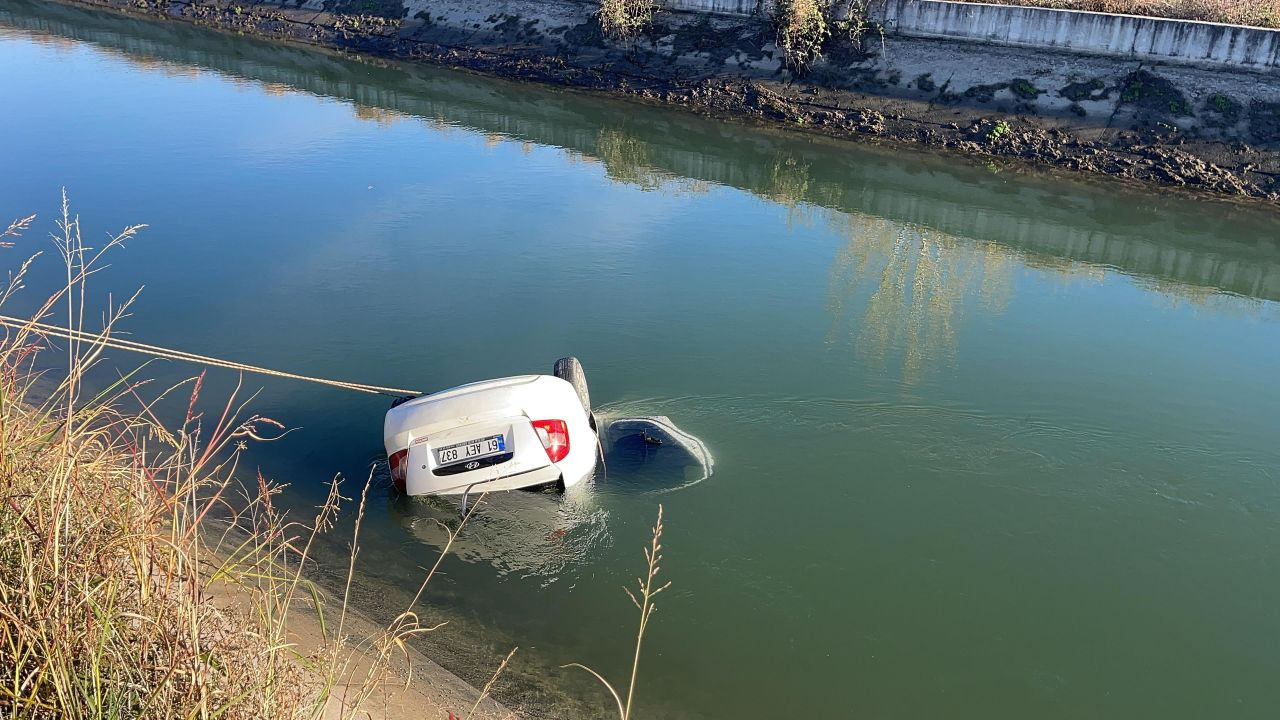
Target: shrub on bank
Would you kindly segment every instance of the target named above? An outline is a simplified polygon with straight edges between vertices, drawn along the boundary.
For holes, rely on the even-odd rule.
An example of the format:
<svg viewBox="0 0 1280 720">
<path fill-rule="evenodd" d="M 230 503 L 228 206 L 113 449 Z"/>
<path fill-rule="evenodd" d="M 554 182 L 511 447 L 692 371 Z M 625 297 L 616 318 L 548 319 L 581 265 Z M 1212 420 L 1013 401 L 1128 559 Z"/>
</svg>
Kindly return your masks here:
<svg viewBox="0 0 1280 720">
<path fill-rule="evenodd" d="M 648 27 L 657 8 L 653 0 L 600 0 L 597 15 L 601 30 L 607 36 L 622 39 L 631 37 Z"/>
<path fill-rule="evenodd" d="M 776 0 L 774 12 L 774 22 L 777 34 L 776 44 L 783 52 L 786 63 L 794 70 L 801 71 L 809 67 L 820 55 L 824 44 L 831 35 L 827 17 L 827 3 L 822 0 Z"/>
<path fill-rule="evenodd" d="M 803 75 L 821 56 L 838 63 L 861 59 L 863 38 L 870 31 L 875 30 L 883 36 L 883 27 L 870 21 L 869 5 L 872 0 L 776 0 L 772 19 L 776 34 L 776 44 L 783 54 L 784 61 L 793 72 Z"/>
</svg>

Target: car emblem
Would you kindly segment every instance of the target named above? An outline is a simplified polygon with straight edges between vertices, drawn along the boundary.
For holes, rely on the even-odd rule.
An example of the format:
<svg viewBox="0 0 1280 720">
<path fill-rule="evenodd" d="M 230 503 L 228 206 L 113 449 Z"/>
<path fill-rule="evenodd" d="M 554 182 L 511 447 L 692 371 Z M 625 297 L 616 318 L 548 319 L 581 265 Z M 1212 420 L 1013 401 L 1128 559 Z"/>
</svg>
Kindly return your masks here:
<svg viewBox="0 0 1280 720">
<path fill-rule="evenodd" d="M 471 461 L 466 464 L 465 467 L 468 470 L 474 470 L 481 466 L 478 461 Z"/>
</svg>

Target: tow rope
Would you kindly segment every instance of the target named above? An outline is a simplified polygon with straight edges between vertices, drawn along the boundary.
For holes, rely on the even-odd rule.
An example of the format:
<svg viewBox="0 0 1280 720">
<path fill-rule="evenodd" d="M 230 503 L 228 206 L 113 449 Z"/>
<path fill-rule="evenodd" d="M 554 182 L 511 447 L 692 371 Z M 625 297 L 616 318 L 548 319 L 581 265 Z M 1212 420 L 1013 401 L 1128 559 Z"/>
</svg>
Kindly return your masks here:
<svg viewBox="0 0 1280 720">
<path fill-rule="evenodd" d="M 373 394 L 382 394 L 395 396 L 420 395 L 420 391 L 387 387 L 307 376 L 299 374 L 255 366 L 233 361 L 150 345 L 75 329 L 71 329 L 16 317 L 0 315 L 0 326 L 29 330 L 37 334 L 90 343 L 171 360 L 177 360 L 276 377 L 304 381 Z"/>
</svg>

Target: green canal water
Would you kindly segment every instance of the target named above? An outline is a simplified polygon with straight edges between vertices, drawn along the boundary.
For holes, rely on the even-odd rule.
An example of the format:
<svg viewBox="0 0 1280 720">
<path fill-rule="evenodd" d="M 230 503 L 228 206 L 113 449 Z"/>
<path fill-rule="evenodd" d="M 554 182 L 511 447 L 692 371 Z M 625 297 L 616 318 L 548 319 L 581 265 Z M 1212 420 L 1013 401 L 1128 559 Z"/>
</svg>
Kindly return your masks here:
<svg viewBox="0 0 1280 720">
<path fill-rule="evenodd" d="M 521 648 L 499 696 L 536 717 L 603 716 L 609 704 L 590 679 L 558 666 L 583 661 L 621 682 L 636 617 L 620 586 L 634 577 L 659 502 L 666 507 L 665 577 L 674 582 L 655 614 L 638 689 L 640 718 L 1273 718 L 1280 696 L 1280 213 L 758 129 L 626 103 L 431 69 L 377 67 L 300 49 L 64 8 L 0 0 L 0 218 L 39 213 L 38 229 L 2 255 L 9 269 L 37 248 L 47 250 L 11 311 L 27 309 L 60 273 L 48 238 L 64 185 L 91 239 L 136 221 L 150 224 L 93 284 L 101 302 L 145 286 L 126 327 L 140 340 L 314 375 L 425 389 L 548 369 L 561 354 L 583 359 L 596 403 L 609 412 L 665 414 L 705 440 L 717 458 L 714 478 L 681 490 L 669 467 L 621 460 L 584 492 L 568 498 L 522 493 L 490 499 L 419 609 L 448 624 L 422 644 L 442 665 L 480 683 L 513 645 Z M 339 472 L 354 496 L 380 458 L 384 398 L 249 376 L 255 409 L 299 429 L 245 461 L 291 486 L 282 500 L 304 519 Z M 378 620 L 400 612 L 439 550 L 441 507 L 393 498 L 381 466 L 374 471 L 355 593 L 360 608 Z M 340 573 L 350 517 L 322 551 L 328 580 Z M 157 386 L 195 372 L 191 367 L 152 363 Z M 227 392 L 236 377 L 211 371 L 206 396 Z M 122 369 L 140 359 L 113 354 Z"/>
</svg>

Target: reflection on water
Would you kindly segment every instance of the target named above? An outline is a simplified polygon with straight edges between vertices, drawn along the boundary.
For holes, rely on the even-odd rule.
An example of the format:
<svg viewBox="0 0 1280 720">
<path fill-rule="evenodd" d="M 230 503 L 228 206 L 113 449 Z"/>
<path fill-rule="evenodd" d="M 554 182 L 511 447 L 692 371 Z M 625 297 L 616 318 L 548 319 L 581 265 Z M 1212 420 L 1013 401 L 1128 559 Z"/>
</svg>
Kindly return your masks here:
<svg viewBox="0 0 1280 720">
<path fill-rule="evenodd" d="M 66 49 L 85 39 L 142 67 L 186 78 L 214 70 L 238 85 L 249 83 L 272 94 L 303 91 L 350 101 L 356 117 L 385 126 L 415 118 L 437 133 L 475 132 L 491 147 L 506 137 L 528 150 L 536 143 L 562 148 L 570 158 L 600 163 L 610 179 L 645 189 L 702 193 L 715 183 L 741 188 L 804 214 L 818 208 L 830 214 L 878 218 L 928 236 L 903 242 L 919 251 L 927 243 L 937 255 L 956 238 L 1007 247 L 1028 263 L 1059 266 L 1074 275 L 1108 268 L 1133 275 L 1153 291 L 1207 299 L 1217 292 L 1264 299 L 1280 299 L 1280 260 L 1276 246 L 1258 240 L 1272 235 L 1270 217 L 1225 205 L 1210 215 L 1187 214 L 1180 199 L 1103 192 L 1067 198 L 1054 184 L 1014 186 L 1006 178 L 937 158 L 888 152 L 862 155 L 856 160 L 832 151 L 825 140 L 757 133 L 643 106 L 579 103 L 570 98 L 526 97 L 538 91 L 500 83 L 483 89 L 455 76 L 407 72 L 395 66 L 369 67 L 288 47 L 244 41 L 233 54 L 217 39 L 182 26 L 159 26 L 79 14 L 69 23 L 60 9 L 36 13 L 33 4 L 12 2 L 21 12 L 0 11 L 4 23 L 31 31 L 37 40 Z M 931 260 L 924 257 L 923 279 L 931 272 Z M 127 25 L 148 37 L 120 32 Z"/>
<path fill-rule="evenodd" d="M 1013 299 L 1016 268 L 1032 268 L 1064 285 L 1083 282 L 1102 283 L 1109 268 L 1102 264 L 1024 250 L 989 241 L 959 238 L 941 231 L 860 214 L 827 211 L 827 224 L 849 240 L 837 251 L 828 280 L 827 307 L 832 320 L 827 342 L 835 346 L 851 341 L 861 358 L 886 366 L 900 367 L 904 384 L 913 386 L 924 374 L 954 360 L 959 342 L 957 332 L 969 304 L 978 303 L 986 317 L 999 317 Z M 1166 307 L 1188 304 L 1238 314 L 1278 316 L 1276 305 L 1256 298 L 1242 298 L 1217 286 L 1197 284 L 1166 276 L 1139 276 L 1139 285 L 1155 293 Z M 861 317 L 849 317 L 852 308 Z"/>
<path fill-rule="evenodd" d="M 353 103 L 354 114 L 357 119 L 371 121 L 383 127 L 389 127 L 408 118 L 405 114 L 395 110 L 357 103 Z"/>
<path fill-rule="evenodd" d="M 504 493 L 491 499 L 485 496 L 472 497 L 478 503 L 463 533 L 454 540 L 451 552 L 463 561 L 489 564 L 500 576 L 510 574 L 522 578 L 535 578 L 545 585 L 565 576 L 590 558 L 594 550 L 608 540 L 607 511 L 594 505 L 590 482 L 562 492 L 553 490 Z M 443 550 L 449 541 L 452 528 L 457 526 L 461 513 L 460 499 L 449 497 L 411 497 L 395 496 L 389 501 L 388 509 L 393 522 L 408 536 L 435 550 Z"/>
<path fill-rule="evenodd" d="M 792 155 L 779 155 L 773 159 L 766 187 L 760 192 L 763 196 L 788 208 L 788 221 L 792 222 L 806 217 L 801 207 L 801 203 L 807 200 L 810 182 L 809 165 Z"/>
<path fill-rule="evenodd" d="M 661 190 L 672 193 L 703 193 L 709 189 L 709 184 L 703 181 L 680 177 L 657 168 L 649 154 L 649 145 L 639 138 L 620 127 L 601 127 L 595 141 L 594 156 L 570 153 L 573 157 L 590 162 L 598 160 L 603 166 L 608 177 L 614 181 L 636 186 L 643 190 Z"/>
<path fill-rule="evenodd" d="M 900 352 L 903 383 L 911 386 L 930 368 L 952 361 L 957 352 L 957 330 L 967 302 L 979 302 L 988 316 L 1000 316 L 1012 298 L 1015 261 L 1011 251 L 994 243 L 966 242 L 943 233 L 852 214 L 831 216 L 831 224 L 848 238 L 835 257 L 828 284 L 827 304 L 832 320 L 827 342 L 839 344 L 842 335 L 853 335 L 854 345 L 863 358 L 885 365 Z M 860 309 L 861 318 L 848 318 L 849 307 Z"/>
<path fill-rule="evenodd" d="M 619 128 L 601 128 L 596 140 L 596 152 L 606 171 L 608 177 L 616 181 L 635 185 L 646 190 L 660 189 L 664 182 L 672 179 L 670 174 L 661 172 L 652 167 L 652 162 L 647 153 L 647 145 Z"/>
</svg>

